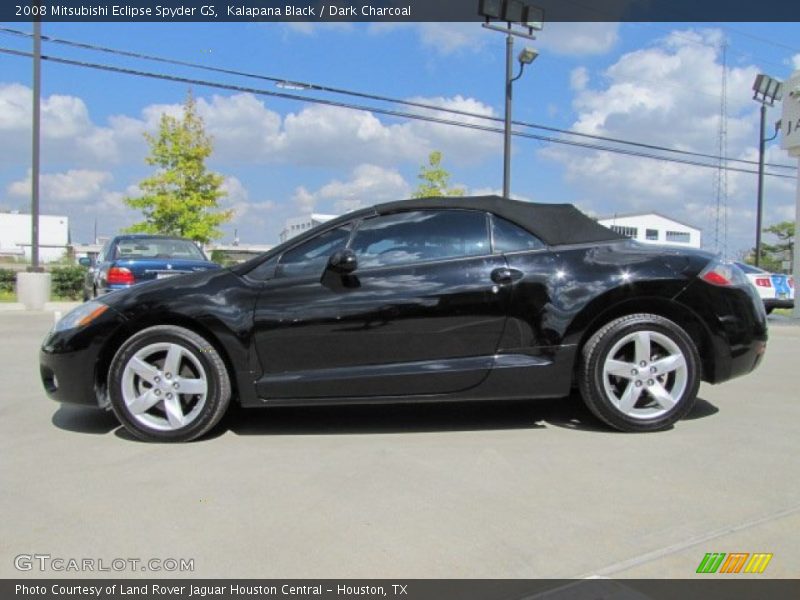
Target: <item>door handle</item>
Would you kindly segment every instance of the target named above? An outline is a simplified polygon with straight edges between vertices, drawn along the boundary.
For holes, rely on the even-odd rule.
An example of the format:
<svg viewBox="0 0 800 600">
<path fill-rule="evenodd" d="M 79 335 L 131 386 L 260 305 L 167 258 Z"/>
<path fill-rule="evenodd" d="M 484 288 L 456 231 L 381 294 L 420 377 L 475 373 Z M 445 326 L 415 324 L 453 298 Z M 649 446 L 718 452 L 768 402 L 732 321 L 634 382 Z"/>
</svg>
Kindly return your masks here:
<svg viewBox="0 0 800 600">
<path fill-rule="evenodd" d="M 523 272 L 516 269 L 506 267 L 502 267 L 493 270 L 491 273 L 491 278 L 494 283 L 501 284 L 508 284 L 523 278 Z"/>
</svg>

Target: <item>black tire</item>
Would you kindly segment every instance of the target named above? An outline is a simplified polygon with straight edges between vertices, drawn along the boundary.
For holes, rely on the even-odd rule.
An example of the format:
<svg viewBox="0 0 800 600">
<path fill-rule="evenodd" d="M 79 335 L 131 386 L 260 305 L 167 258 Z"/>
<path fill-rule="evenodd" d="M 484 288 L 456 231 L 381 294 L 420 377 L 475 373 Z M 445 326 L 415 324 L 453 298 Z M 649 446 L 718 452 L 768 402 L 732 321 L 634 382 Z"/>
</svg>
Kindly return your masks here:
<svg viewBox="0 0 800 600">
<path fill-rule="evenodd" d="M 187 442 L 202 436 L 217 424 L 227 410 L 231 396 L 230 378 L 224 362 L 215 348 L 203 337 L 186 328 L 169 325 L 159 325 L 142 330 L 125 341 L 117 352 L 111 364 L 108 379 L 108 389 L 113 411 L 127 431 L 141 440 L 165 442 Z M 138 353 L 163 346 L 169 348 L 180 347 L 178 372 L 173 376 L 169 373 L 158 371 L 161 375 L 159 389 L 172 383 L 205 381 L 206 385 L 206 394 L 174 393 L 182 409 L 192 407 L 189 415 L 182 415 L 187 418 L 194 415 L 186 425 L 180 426 L 174 425 L 167 418 L 168 414 L 165 396 L 171 389 L 164 388 L 164 398 L 137 416 L 131 411 L 125 398 L 131 381 L 136 380 L 140 391 L 156 390 L 156 385 L 141 377 L 137 380 L 132 367 L 125 373 L 132 358 Z M 159 420 L 163 420 L 166 427 L 173 427 L 166 430 L 160 428 Z M 162 367 L 167 363 L 167 353 L 165 349 Z M 183 378 L 187 373 L 196 379 Z M 155 363 L 147 364 L 151 367 L 159 363 L 157 357 Z M 158 350 L 151 355 L 158 357 Z"/>
<path fill-rule="evenodd" d="M 596 331 L 583 346 L 579 371 L 579 389 L 586 405 L 594 415 L 613 428 L 627 432 L 646 432 L 666 429 L 685 416 L 694 406 L 700 382 L 700 361 L 696 346 L 684 329 L 672 321 L 658 315 L 641 313 L 629 315 L 615 319 Z M 647 363 L 643 368 L 631 353 L 637 351 L 639 338 L 648 342 L 640 347 L 647 348 Z M 619 376 L 603 371 L 619 365 L 633 366 L 629 374 Z M 627 410 L 623 409 L 625 395 L 629 390 L 628 386 L 633 386 L 632 391 L 636 398 Z M 661 368 L 667 363 L 656 361 L 667 358 L 682 366 L 671 372 Z M 657 396 L 664 397 L 666 391 L 669 401 L 659 400 Z M 649 371 L 656 368 L 655 376 Z"/>
</svg>

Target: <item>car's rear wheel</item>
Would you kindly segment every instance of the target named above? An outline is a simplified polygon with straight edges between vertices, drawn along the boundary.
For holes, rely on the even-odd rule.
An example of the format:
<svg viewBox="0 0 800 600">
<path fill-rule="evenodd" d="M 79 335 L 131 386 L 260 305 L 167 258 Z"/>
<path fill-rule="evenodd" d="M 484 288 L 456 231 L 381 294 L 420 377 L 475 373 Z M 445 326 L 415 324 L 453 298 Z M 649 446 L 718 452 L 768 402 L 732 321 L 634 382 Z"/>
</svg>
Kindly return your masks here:
<svg viewBox="0 0 800 600">
<path fill-rule="evenodd" d="M 143 440 L 184 442 L 203 435 L 216 425 L 227 409 L 231 395 L 230 379 L 224 363 L 216 349 L 201 336 L 185 328 L 168 325 L 161 325 L 148 328 L 134 335 L 123 344 L 113 359 L 109 374 L 109 391 L 112 409 L 125 428 L 133 435 Z"/>
<path fill-rule="evenodd" d="M 585 403 L 596 416 L 616 429 L 632 432 L 654 431 L 667 428 L 687 414 L 694 405 L 700 381 L 698 350 L 685 330 L 671 320 L 653 314 L 633 314 L 613 320 L 600 329 L 587 341 L 582 350 L 579 385 Z"/>
</svg>

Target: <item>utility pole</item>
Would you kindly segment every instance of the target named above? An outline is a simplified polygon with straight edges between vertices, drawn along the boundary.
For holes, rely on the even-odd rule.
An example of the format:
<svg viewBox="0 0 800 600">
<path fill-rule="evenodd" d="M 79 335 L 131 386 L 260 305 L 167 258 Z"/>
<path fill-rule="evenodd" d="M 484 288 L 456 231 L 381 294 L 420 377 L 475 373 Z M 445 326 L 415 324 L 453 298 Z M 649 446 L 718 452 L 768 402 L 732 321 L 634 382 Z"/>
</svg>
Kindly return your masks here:
<svg viewBox="0 0 800 600">
<path fill-rule="evenodd" d="M 798 164 L 800 170 L 800 70 L 796 70 L 785 84 L 787 93 L 783 102 L 782 125 L 781 129 L 783 133 L 782 146 L 792 156 L 797 158 Z M 795 208 L 795 231 L 793 249 L 792 271 L 794 282 L 794 305 L 792 317 L 800 321 L 800 298 L 798 298 L 797 287 L 800 282 L 800 172 L 796 185 Z"/>
<path fill-rule="evenodd" d="M 31 196 L 31 261 L 30 270 L 35 273 L 41 270 L 39 263 L 39 225 L 40 165 L 41 85 L 41 21 L 39 17 L 34 20 L 33 55 L 33 66 L 32 149 Z"/>
</svg>

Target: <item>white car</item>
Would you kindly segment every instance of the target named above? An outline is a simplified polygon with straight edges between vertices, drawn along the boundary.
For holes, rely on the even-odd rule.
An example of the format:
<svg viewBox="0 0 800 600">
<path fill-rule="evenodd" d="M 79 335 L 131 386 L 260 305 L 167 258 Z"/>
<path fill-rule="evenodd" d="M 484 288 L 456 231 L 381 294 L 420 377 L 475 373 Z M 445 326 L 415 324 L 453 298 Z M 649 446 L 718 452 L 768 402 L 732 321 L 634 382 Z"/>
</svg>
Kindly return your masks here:
<svg viewBox="0 0 800 600">
<path fill-rule="evenodd" d="M 748 279 L 755 287 L 764 303 L 766 311 L 769 315 L 775 308 L 794 308 L 794 278 L 784 274 L 772 273 L 754 266 L 743 263 L 737 262 L 736 265 L 744 272 Z"/>
</svg>

